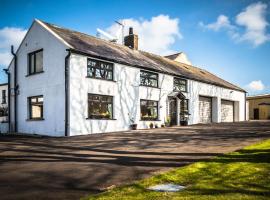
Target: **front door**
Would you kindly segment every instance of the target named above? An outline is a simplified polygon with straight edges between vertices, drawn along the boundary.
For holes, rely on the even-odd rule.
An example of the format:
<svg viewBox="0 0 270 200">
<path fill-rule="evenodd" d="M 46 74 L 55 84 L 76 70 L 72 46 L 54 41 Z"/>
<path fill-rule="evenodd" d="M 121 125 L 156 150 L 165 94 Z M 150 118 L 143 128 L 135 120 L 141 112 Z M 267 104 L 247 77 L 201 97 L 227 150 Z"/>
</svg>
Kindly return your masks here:
<svg viewBox="0 0 270 200">
<path fill-rule="evenodd" d="M 259 110 L 260 109 L 256 108 L 254 110 L 254 120 L 258 120 L 259 118 Z"/>
<path fill-rule="evenodd" d="M 169 111 L 170 121 L 170 125 L 177 125 L 177 102 L 176 98 L 169 98 Z"/>
</svg>

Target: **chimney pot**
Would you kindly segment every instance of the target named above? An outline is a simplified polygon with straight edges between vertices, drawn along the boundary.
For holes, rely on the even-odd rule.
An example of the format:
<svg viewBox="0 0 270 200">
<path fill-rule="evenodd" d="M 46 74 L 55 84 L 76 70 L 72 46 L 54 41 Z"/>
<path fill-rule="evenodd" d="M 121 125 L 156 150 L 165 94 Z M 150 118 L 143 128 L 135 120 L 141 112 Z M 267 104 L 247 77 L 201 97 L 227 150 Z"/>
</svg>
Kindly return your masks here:
<svg viewBox="0 0 270 200">
<path fill-rule="evenodd" d="M 133 35 L 133 27 L 129 27 L 129 35 Z"/>
</svg>

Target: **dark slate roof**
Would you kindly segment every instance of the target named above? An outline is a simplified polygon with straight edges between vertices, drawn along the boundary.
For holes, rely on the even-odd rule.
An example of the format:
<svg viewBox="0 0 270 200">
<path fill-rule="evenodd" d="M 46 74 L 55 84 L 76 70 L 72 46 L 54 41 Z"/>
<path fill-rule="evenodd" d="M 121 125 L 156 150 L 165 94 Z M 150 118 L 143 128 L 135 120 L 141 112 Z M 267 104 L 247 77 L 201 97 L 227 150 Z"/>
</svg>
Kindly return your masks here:
<svg viewBox="0 0 270 200">
<path fill-rule="evenodd" d="M 81 53 L 85 53 L 87 55 L 112 61 L 117 63 L 121 63 L 126 65 L 152 70 L 159 72 L 187 78 L 195 80 L 206 83 L 217 85 L 222 87 L 245 92 L 243 89 L 226 81 L 207 71 L 193 66 L 182 63 L 180 63 L 164 57 L 150 53 L 138 50 L 134 50 L 127 47 L 123 45 L 117 44 L 101 39 L 79 32 L 57 26 L 46 22 L 42 22 L 51 30 L 59 36 L 75 50 Z"/>
</svg>

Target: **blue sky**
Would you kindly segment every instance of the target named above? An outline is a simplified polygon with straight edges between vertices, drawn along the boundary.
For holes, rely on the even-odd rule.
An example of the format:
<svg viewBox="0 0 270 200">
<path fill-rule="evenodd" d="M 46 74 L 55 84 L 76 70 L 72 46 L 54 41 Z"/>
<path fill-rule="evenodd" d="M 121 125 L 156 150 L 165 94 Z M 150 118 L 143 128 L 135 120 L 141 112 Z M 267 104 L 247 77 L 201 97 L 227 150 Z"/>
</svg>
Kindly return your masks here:
<svg viewBox="0 0 270 200">
<path fill-rule="evenodd" d="M 96 35 L 96 27 L 106 30 L 113 34 L 115 29 L 114 20 L 123 20 L 125 24 L 134 26 L 135 32 L 138 31 L 142 49 L 163 55 L 175 52 L 184 51 L 194 65 L 201 67 L 227 80 L 248 90 L 249 94 L 270 93 L 270 35 L 270 29 L 268 23 L 270 23 L 270 1 L 232 0 L 195 1 L 189 0 L 164 1 L 157 0 L 139 1 L 128 1 L 124 0 L 112 1 L 90 1 L 82 0 L 48 1 L 37 0 L 33 1 L 27 0 L 22 1 L 6 0 L 0 0 L 0 64 L 1 68 L 5 67 L 8 59 L 9 43 L 17 43 L 31 24 L 34 18 L 36 18 L 93 35 Z M 1 72 L 0 82 L 6 82 L 5 75 Z"/>
</svg>

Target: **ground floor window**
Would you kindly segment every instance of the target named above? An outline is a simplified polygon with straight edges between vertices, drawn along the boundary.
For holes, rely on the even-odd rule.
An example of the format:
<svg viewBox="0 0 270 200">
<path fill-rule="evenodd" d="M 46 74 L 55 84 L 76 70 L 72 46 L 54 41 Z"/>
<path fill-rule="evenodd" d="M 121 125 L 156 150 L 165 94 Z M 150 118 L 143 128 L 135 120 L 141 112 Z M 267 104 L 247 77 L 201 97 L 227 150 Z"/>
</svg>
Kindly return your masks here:
<svg viewBox="0 0 270 200">
<path fill-rule="evenodd" d="M 188 99 L 183 99 L 182 101 L 181 99 L 180 105 L 181 113 L 186 114 L 188 114 Z"/>
<path fill-rule="evenodd" d="M 93 119 L 113 119 L 113 97 L 111 96 L 100 95 L 94 94 L 88 94 L 88 118 Z"/>
<path fill-rule="evenodd" d="M 141 120 L 157 120 L 158 118 L 158 101 L 146 100 L 141 100 L 140 103 L 141 116 Z"/>
<path fill-rule="evenodd" d="M 39 96 L 28 97 L 29 111 L 29 118 L 32 119 L 43 119 L 43 96 L 41 95 Z"/>
</svg>

